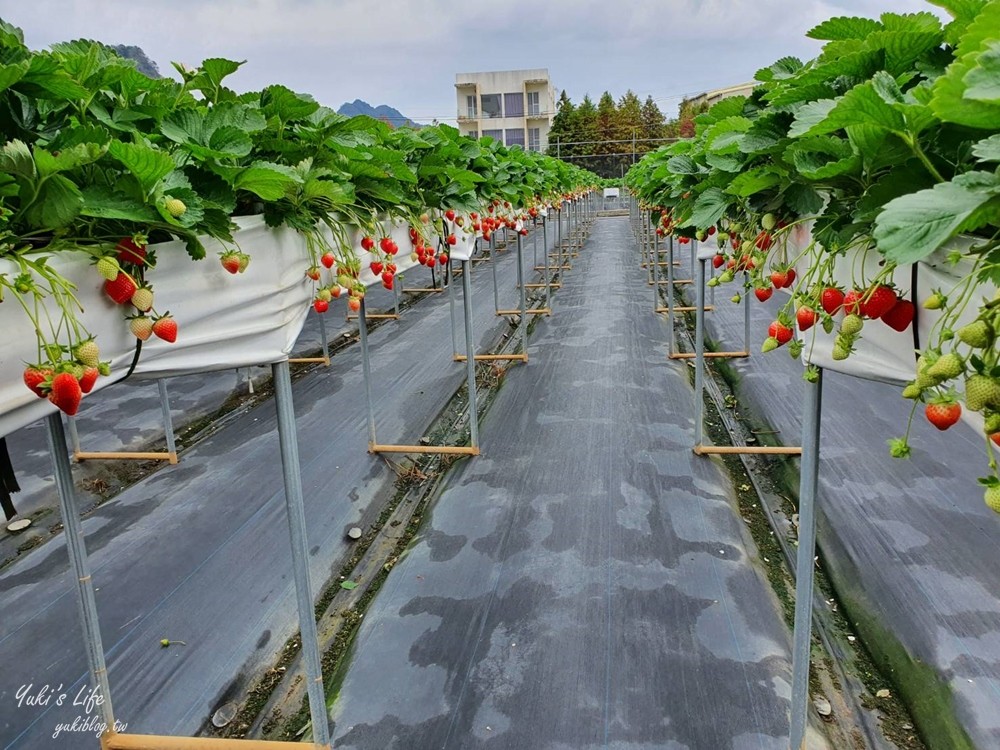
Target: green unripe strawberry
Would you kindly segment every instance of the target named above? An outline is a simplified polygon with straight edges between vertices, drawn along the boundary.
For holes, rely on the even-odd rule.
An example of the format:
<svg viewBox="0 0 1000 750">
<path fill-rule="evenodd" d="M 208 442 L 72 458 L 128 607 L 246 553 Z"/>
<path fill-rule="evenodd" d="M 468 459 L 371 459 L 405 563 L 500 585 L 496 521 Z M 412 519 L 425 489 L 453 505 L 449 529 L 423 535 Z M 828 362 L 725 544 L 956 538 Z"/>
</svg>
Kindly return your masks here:
<svg viewBox="0 0 1000 750">
<path fill-rule="evenodd" d="M 242 252 L 238 254 L 238 258 L 239 264 L 238 269 L 239 273 L 243 273 L 247 268 L 251 260 L 249 255 Z"/>
<path fill-rule="evenodd" d="M 328 288 L 321 288 L 317 293 L 317 297 L 325 302 L 329 302 L 332 298 L 332 294 Z"/>
<path fill-rule="evenodd" d="M 984 500 L 987 506 L 996 513 L 1000 513 L 1000 484 L 995 484 L 987 487 L 984 493 Z"/>
<path fill-rule="evenodd" d="M 839 341 L 834 344 L 832 351 L 832 358 L 836 361 L 841 361 L 845 360 L 849 357 L 851 352 L 850 347 Z"/>
<path fill-rule="evenodd" d="M 993 413 L 986 417 L 984 425 L 984 432 L 989 435 L 1000 431 L 1000 412 Z"/>
<path fill-rule="evenodd" d="M 977 320 L 959 329 L 956 333 L 959 339 L 963 342 L 974 348 L 982 348 L 988 346 L 993 335 L 993 331 L 989 324 L 983 320 Z"/>
<path fill-rule="evenodd" d="M 926 309 L 931 310 L 937 310 L 942 308 L 947 302 L 947 298 L 939 292 L 935 292 L 928 298 L 924 301 L 922 306 Z"/>
<path fill-rule="evenodd" d="M 777 220 L 776 216 L 772 213 L 767 213 L 762 217 L 761 221 L 761 225 L 764 230 L 769 231 L 773 230 L 777 224 Z"/>
<path fill-rule="evenodd" d="M 78 344 L 74 351 L 74 355 L 79 362 L 85 366 L 90 367 L 96 367 L 99 365 L 100 357 L 99 347 L 93 339 L 89 339 Z"/>
<path fill-rule="evenodd" d="M 110 376 L 111 372 L 111 367 L 109 362 L 100 362 L 98 365 L 98 370 L 100 375 L 106 377 Z"/>
<path fill-rule="evenodd" d="M 803 351 L 803 343 L 798 339 L 794 339 L 789 345 L 789 354 L 792 359 L 798 359 Z"/>
<path fill-rule="evenodd" d="M 984 375 L 975 374 L 966 379 L 965 383 L 966 389 L 966 404 L 972 411 L 980 411 L 987 407 L 1000 410 L 1000 382 Z"/>
<path fill-rule="evenodd" d="M 731 296 L 731 300 L 734 304 L 738 304 L 740 303 L 742 298 L 740 294 L 735 294 L 732 298 Z"/>
<path fill-rule="evenodd" d="M 152 308 L 154 299 L 152 290 L 148 287 L 139 287 L 133 294 L 130 301 L 133 306 L 138 310 L 142 312 L 147 312 Z"/>
<path fill-rule="evenodd" d="M 168 198 L 165 203 L 166 210 L 175 218 L 178 218 L 186 212 L 187 208 L 185 204 L 180 199 L 174 198 Z"/>
<path fill-rule="evenodd" d="M 778 348 L 780 344 L 776 338 L 772 337 L 765 338 L 765 340 L 761 348 L 762 353 L 767 353 L 772 351 Z"/>
<path fill-rule="evenodd" d="M 852 336 L 858 334 L 863 328 L 864 324 L 863 320 L 859 315 L 853 314 L 849 314 L 842 320 L 840 331 L 844 334 Z"/>
<path fill-rule="evenodd" d="M 107 280 L 114 281 L 117 277 L 121 269 L 118 262 L 114 257 L 108 256 L 103 256 L 97 262 L 96 267 L 99 274 Z"/>
<path fill-rule="evenodd" d="M 941 381 L 947 380 L 957 377 L 963 373 L 965 368 L 964 360 L 957 353 L 948 353 L 939 358 L 936 362 L 927 369 L 927 374 Z"/>
<path fill-rule="evenodd" d="M 915 400 L 921 396 L 923 389 L 915 382 L 909 384 L 903 389 L 902 394 L 903 398 Z"/>
<path fill-rule="evenodd" d="M 707 286 L 712 288 L 719 286 L 720 282 L 720 278 L 716 277 L 712 277 L 707 282 Z"/>
<path fill-rule="evenodd" d="M 749 240 L 744 240 L 741 246 L 741 250 L 743 254 L 751 254 L 755 248 L 753 241 Z"/>
<path fill-rule="evenodd" d="M 734 275 L 732 270 L 728 269 L 720 275 L 719 279 L 721 283 L 728 283 L 733 281 Z"/>
<path fill-rule="evenodd" d="M 730 236 L 728 232 L 719 232 L 717 236 L 718 242 L 722 245 L 729 241 Z"/>
</svg>

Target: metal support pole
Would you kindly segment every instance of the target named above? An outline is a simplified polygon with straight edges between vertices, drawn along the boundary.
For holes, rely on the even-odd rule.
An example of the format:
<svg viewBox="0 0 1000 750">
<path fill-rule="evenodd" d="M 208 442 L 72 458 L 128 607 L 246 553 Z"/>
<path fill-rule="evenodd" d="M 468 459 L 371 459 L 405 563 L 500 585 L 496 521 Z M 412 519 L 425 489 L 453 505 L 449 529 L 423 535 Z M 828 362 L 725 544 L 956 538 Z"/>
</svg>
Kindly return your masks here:
<svg viewBox="0 0 1000 750">
<path fill-rule="evenodd" d="M 495 312 L 500 310 L 499 301 L 497 275 L 496 243 L 495 232 L 492 232 L 490 240 L 490 254 L 495 308 Z"/>
<path fill-rule="evenodd" d="M 543 271 L 546 294 L 546 307 L 551 307 L 551 293 L 549 263 L 549 251 L 547 231 L 547 226 L 548 216 L 546 210 L 546 214 L 543 218 L 542 224 L 543 234 L 543 248 L 544 264 Z"/>
<path fill-rule="evenodd" d="M 319 323 L 321 342 L 322 353 L 324 358 L 328 361 L 330 360 L 328 338 L 325 323 L 325 316 L 321 313 L 318 317 L 319 319 Z"/>
<path fill-rule="evenodd" d="M 519 330 L 522 346 L 522 351 L 526 357 L 528 352 L 527 329 L 527 313 L 526 290 L 524 284 L 523 261 L 522 236 L 518 231 L 516 240 L 517 258 L 517 279 L 520 292 L 520 307 Z"/>
<path fill-rule="evenodd" d="M 67 416 L 66 421 L 70 437 L 70 442 L 73 454 L 79 454 L 82 450 L 78 429 L 75 416 Z"/>
<path fill-rule="evenodd" d="M 674 349 L 674 269 L 673 263 L 675 243 L 674 235 L 671 234 L 668 241 L 667 266 L 667 293 L 668 325 L 667 348 L 668 356 L 672 356 Z"/>
<path fill-rule="evenodd" d="M 76 581 L 78 607 L 84 638 L 88 667 L 103 700 L 100 706 L 103 722 L 110 729 L 115 728 L 115 721 L 93 585 L 82 526 L 74 500 L 74 487 L 61 415 L 57 411 L 47 417 L 47 440 L 60 501 L 60 507 L 71 568 Z"/>
<path fill-rule="evenodd" d="M 698 243 L 697 239 L 692 239 L 690 243 L 691 249 L 691 257 L 690 274 L 689 278 L 694 278 L 694 276 L 696 261 L 695 259 L 698 253 Z"/>
<path fill-rule="evenodd" d="M 790 747 L 794 750 L 803 750 L 804 745 L 809 697 L 809 679 L 812 607 L 815 566 L 814 562 L 816 537 L 815 503 L 817 490 L 822 400 L 822 369 L 815 383 L 806 383 L 803 423 L 802 451 L 800 465 L 799 517 L 796 571 L 795 616 L 793 636 L 793 663 Z"/>
<path fill-rule="evenodd" d="M 161 378 L 157 380 L 160 403 L 164 424 L 165 438 L 167 451 L 171 458 L 171 462 L 176 462 L 177 449 L 173 427 L 168 393 L 165 380 Z"/>
<path fill-rule="evenodd" d="M 558 250 L 557 255 L 557 266 L 560 271 L 560 278 L 562 275 L 562 266 L 564 265 L 563 254 L 563 229 L 562 204 L 561 201 L 557 211 L 558 229 L 557 246 Z"/>
<path fill-rule="evenodd" d="M 449 314 L 451 325 L 451 332 L 453 351 L 453 357 L 458 355 L 457 330 L 455 318 L 455 297 L 454 286 L 450 280 L 447 291 L 449 306 Z M 450 278 L 452 273 L 451 264 L 451 260 L 449 256 L 448 268 Z"/>
<path fill-rule="evenodd" d="M 368 342 L 365 300 L 362 296 L 359 312 L 359 333 L 362 356 L 363 373 L 368 422 L 369 445 L 373 445 L 377 443 L 376 439 L 375 422 L 373 406 L 371 368 Z M 469 269 L 465 269 L 467 275 Z"/>
<path fill-rule="evenodd" d="M 394 314 L 398 317 L 400 313 L 399 307 L 400 303 L 400 295 L 398 287 L 393 283 L 394 309 Z M 450 278 L 445 281 L 450 288 Z M 325 336 L 324 337 L 324 355 L 326 347 Z M 450 264 L 447 270 L 450 271 Z"/>
<path fill-rule="evenodd" d="M 744 271 L 744 297 L 742 301 L 744 308 L 744 345 L 743 350 L 749 357 L 750 349 L 751 310 L 748 297 L 749 291 L 749 273 Z"/>
<path fill-rule="evenodd" d="M 471 293 L 471 262 L 462 260 L 463 270 L 463 307 L 465 324 L 467 385 L 470 415 L 470 440 L 472 448 L 479 449 L 478 411 L 475 368 L 475 350 L 473 330 L 473 319 Z"/>
<path fill-rule="evenodd" d="M 302 653 L 304 657 L 313 740 L 317 746 L 330 747 L 329 725 L 315 617 L 315 608 L 309 572 L 309 552 L 290 372 L 288 361 L 272 364 L 279 441 L 296 593 Z"/>
<path fill-rule="evenodd" d="M 654 232 L 654 250 L 652 263 L 653 267 L 653 294 L 654 298 L 653 311 L 655 314 L 660 308 L 659 281 L 659 234 Z"/>
<path fill-rule="evenodd" d="M 696 295 L 695 369 L 695 447 L 703 444 L 704 418 L 704 317 L 705 261 L 699 258 L 696 262 L 696 275 L 695 279 Z"/>
<path fill-rule="evenodd" d="M 537 223 L 537 219 L 532 221 L 532 232 L 531 232 L 533 243 L 533 266 L 538 266 L 538 246 Z"/>
</svg>

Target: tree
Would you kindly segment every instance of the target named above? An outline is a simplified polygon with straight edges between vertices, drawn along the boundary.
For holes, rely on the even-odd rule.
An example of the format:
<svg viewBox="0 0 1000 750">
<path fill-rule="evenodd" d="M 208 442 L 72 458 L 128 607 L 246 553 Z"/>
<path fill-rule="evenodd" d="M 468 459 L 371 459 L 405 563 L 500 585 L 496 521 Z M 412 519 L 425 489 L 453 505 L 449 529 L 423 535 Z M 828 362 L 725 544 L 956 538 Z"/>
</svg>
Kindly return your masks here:
<svg viewBox="0 0 1000 750">
<path fill-rule="evenodd" d="M 625 141 L 618 150 L 623 153 L 630 153 L 634 150 L 631 141 L 642 137 L 642 104 L 634 92 L 629 89 L 619 102 L 617 110 L 617 140 Z M 636 153 L 641 153 L 643 144 L 636 142 L 635 147 Z"/>
<path fill-rule="evenodd" d="M 599 140 L 598 109 L 587 94 L 575 112 L 577 126 L 576 131 L 582 144 L 578 147 L 577 152 L 582 155 L 590 155 L 598 152 L 597 144 L 592 142 Z"/>
<path fill-rule="evenodd" d="M 641 117 L 643 137 L 647 139 L 657 139 L 664 138 L 665 118 L 663 114 L 650 95 L 649 95 L 642 107 Z M 647 142 L 645 145 L 651 150 L 657 148 L 659 144 L 652 142 Z"/>
<path fill-rule="evenodd" d="M 602 95 L 597 106 L 597 121 L 598 139 L 604 141 L 616 140 L 617 130 L 616 126 L 617 114 L 617 109 L 614 100 L 609 92 L 605 91 Z"/>
<path fill-rule="evenodd" d="M 560 144 L 580 140 L 576 135 L 576 109 L 564 89 L 557 103 L 557 111 L 553 118 L 548 137 L 549 141 L 547 153 L 551 155 L 571 155 L 563 149 Z"/>
</svg>

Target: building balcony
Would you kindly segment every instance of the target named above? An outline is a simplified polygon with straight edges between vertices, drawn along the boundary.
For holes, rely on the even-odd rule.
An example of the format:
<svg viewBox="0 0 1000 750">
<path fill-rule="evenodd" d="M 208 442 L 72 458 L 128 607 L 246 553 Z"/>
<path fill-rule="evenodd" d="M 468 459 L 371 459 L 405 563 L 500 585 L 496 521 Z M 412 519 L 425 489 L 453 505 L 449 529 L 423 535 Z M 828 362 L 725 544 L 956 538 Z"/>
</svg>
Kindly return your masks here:
<svg viewBox="0 0 1000 750">
<path fill-rule="evenodd" d="M 525 117 L 529 120 L 549 120 L 554 113 L 543 111 L 539 111 L 533 112 L 529 111 Z"/>
<path fill-rule="evenodd" d="M 474 122 L 479 119 L 478 115 L 471 114 L 467 113 L 460 113 L 456 116 L 459 122 Z"/>
<path fill-rule="evenodd" d="M 476 88 L 477 84 L 475 81 L 471 81 L 467 82 L 456 82 L 454 87 L 461 89 L 472 88 Z"/>
</svg>

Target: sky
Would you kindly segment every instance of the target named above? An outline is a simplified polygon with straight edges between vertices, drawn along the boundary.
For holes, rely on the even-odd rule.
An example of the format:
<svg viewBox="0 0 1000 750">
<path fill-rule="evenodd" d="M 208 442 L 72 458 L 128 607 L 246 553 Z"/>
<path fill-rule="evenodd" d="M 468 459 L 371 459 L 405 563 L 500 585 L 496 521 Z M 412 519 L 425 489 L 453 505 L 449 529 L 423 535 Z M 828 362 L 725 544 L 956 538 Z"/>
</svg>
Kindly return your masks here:
<svg viewBox="0 0 1000 750">
<path fill-rule="evenodd" d="M 630 88 L 644 100 L 650 95 L 668 116 L 673 116 L 682 97 L 751 80 L 755 71 L 788 54 L 806 59 L 816 55 L 821 44 L 804 36 L 810 28 L 830 16 L 853 15 L 876 17 L 883 12 L 942 11 L 922 0 L 535 0 L 446 2 L 442 0 L 170 0 L 0 0 L 0 18 L 23 29 L 28 46 L 37 50 L 59 41 L 81 38 L 142 47 L 164 75 L 176 75 L 170 63 L 175 60 L 193 66 L 212 56 L 247 62 L 228 81 L 238 91 L 255 90 L 278 82 L 334 108 L 359 97 L 373 105 L 388 104 L 418 122 L 456 121 L 455 73 L 547 67 L 557 91 L 564 89 L 577 104 L 587 92 L 596 100 L 605 89 L 618 98 Z"/>
</svg>

